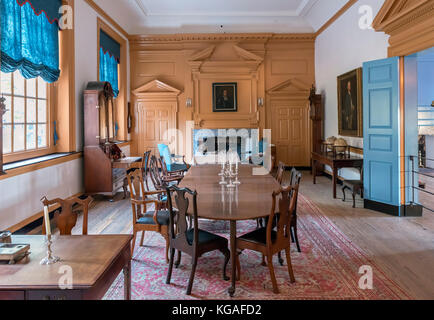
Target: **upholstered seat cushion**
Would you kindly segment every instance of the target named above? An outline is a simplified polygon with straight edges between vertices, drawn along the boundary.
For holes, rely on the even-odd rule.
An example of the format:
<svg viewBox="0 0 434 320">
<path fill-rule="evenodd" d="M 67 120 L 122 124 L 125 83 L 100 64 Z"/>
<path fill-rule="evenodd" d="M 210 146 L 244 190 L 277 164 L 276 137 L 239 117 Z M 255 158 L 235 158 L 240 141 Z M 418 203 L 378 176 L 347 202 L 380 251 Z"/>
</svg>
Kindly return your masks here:
<svg viewBox="0 0 434 320">
<path fill-rule="evenodd" d="M 227 242 L 227 239 L 225 238 L 209 232 L 202 230 L 199 229 L 198 233 L 199 239 L 199 244 L 202 244 L 210 242 L 218 241 L 218 240 Z M 186 234 L 187 240 L 190 245 L 193 243 L 194 231 L 193 228 L 186 232 Z"/>
<path fill-rule="evenodd" d="M 239 239 L 240 239 L 251 242 L 257 243 L 266 244 L 266 235 L 267 229 L 265 228 L 260 228 L 239 237 Z M 272 230 L 271 233 L 271 237 L 272 241 L 275 241 L 277 235 L 277 231 Z"/>
<path fill-rule="evenodd" d="M 165 210 L 161 210 L 157 212 L 157 220 L 160 225 L 169 225 L 169 211 Z M 149 211 L 144 214 L 144 216 L 139 219 L 138 219 L 137 223 L 142 224 L 150 224 L 154 225 L 155 223 L 154 218 L 153 220 L 154 212 L 155 211 Z"/>
<path fill-rule="evenodd" d="M 173 163 L 169 165 L 167 165 L 168 172 L 169 171 L 187 171 L 189 169 L 188 165 L 179 163 Z"/>
</svg>

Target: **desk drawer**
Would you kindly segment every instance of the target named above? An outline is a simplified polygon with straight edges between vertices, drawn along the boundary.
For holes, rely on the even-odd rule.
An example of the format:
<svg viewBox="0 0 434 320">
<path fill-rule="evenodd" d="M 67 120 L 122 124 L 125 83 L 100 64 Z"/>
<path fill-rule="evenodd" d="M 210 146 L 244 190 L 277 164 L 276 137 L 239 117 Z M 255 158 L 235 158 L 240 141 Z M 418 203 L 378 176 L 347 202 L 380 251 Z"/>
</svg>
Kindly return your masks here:
<svg viewBox="0 0 434 320">
<path fill-rule="evenodd" d="M 30 290 L 28 291 L 27 292 L 27 300 L 81 300 L 82 298 L 82 294 L 80 290 Z"/>
<path fill-rule="evenodd" d="M 24 300 L 25 298 L 25 292 L 23 291 L 14 291 L 10 290 L 12 291 L 0 291 L 0 300 Z"/>
</svg>

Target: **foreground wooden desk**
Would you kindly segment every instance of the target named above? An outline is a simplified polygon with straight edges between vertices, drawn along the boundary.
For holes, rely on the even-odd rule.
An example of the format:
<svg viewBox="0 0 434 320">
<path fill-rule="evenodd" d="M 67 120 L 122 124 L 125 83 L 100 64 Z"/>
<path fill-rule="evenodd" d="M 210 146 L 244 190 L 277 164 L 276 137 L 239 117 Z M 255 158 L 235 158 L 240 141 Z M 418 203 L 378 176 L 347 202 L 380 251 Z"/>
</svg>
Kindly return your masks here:
<svg viewBox="0 0 434 320">
<path fill-rule="evenodd" d="M 180 184 L 180 187 L 187 187 L 198 192 L 197 202 L 199 218 L 214 220 L 223 220 L 230 221 L 231 278 L 231 285 L 227 292 L 233 297 L 236 289 L 236 251 L 237 221 L 250 220 L 269 216 L 271 207 L 272 195 L 273 191 L 280 191 L 280 185 L 269 173 L 262 175 L 252 175 L 253 165 L 243 165 L 239 167 L 239 179 L 242 183 L 234 189 L 229 189 L 219 184 L 220 177 L 218 175 L 221 169 L 220 165 L 202 165 L 200 166 L 194 166 L 189 170 Z"/>
<path fill-rule="evenodd" d="M 61 258 L 61 262 L 48 266 L 42 266 L 38 263 L 45 256 L 46 250 L 43 236 L 12 236 L 12 243 L 31 243 L 29 260 L 25 259 L 14 265 L 0 264 L 0 299 L 6 300 L 100 300 L 123 269 L 125 280 L 125 299 L 129 300 L 131 296 L 131 253 L 130 244 L 132 235 L 96 235 L 94 236 L 56 236 L 53 242 L 52 248 L 55 255 Z M 59 287 L 65 274 L 64 265 L 72 268 L 72 289 L 63 289 Z"/>
<path fill-rule="evenodd" d="M 358 168 L 360 171 L 363 167 L 363 158 L 358 156 L 350 155 L 337 155 L 333 156 L 333 153 L 312 152 L 311 157 L 312 163 L 312 167 L 313 183 L 316 184 L 317 168 L 317 163 L 330 166 L 332 170 L 333 190 L 333 198 L 336 198 L 337 196 L 336 190 L 337 186 L 338 170 L 342 168 Z"/>
</svg>

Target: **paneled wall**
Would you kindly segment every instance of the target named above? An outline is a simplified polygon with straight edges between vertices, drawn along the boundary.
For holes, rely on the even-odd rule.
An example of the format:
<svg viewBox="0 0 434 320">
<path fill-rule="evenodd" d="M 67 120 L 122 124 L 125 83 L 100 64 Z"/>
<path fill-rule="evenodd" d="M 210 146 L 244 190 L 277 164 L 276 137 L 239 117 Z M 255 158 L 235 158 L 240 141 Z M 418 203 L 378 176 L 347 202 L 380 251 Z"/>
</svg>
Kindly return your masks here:
<svg viewBox="0 0 434 320">
<path fill-rule="evenodd" d="M 185 141 L 192 137 L 186 133 L 186 121 L 193 121 L 195 129 L 240 128 L 278 129 L 272 126 L 278 110 L 273 110 L 271 97 L 277 95 L 281 97 L 279 105 L 289 108 L 294 105 L 302 110 L 294 113 L 298 118 L 300 111 L 307 125 L 293 127 L 298 132 L 294 135 L 309 137 L 308 102 L 309 89 L 315 80 L 314 65 L 314 38 L 311 34 L 200 34 L 192 35 L 134 36 L 129 38 L 130 44 L 132 102 L 135 107 L 132 153 L 141 153 L 143 149 L 138 142 L 144 140 L 139 132 L 147 132 L 145 127 L 146 119 L 139 122 L 138 113 L 141 109 L 152 110 L 152 104 L 144 101 L 155 100 L 159 96 L 163 97 L 178 90 L 175 126 L 180 130 L 176 142 L 172 141 L 172 146 L 178 153 L 186 154 Z M 234 113 L 212 113 L 212 84 L 216 82 L 238 82 L 238 111 Z M 264 106 L 258 106 L 258 98 L 264 98 Z M 192 107 L 186 107 L 187 98 L 192 100 Z M 308 159 L 303 163 L 293 163 L 297 165 L 308 165 Z M 273 135 L 274 143 L 278 142 L 277 135 Z M 286 161 L 288 157 L 284 155 L 282 160 Z M 290 101 L 296 99 L 296 103 Z"/>
</svg>

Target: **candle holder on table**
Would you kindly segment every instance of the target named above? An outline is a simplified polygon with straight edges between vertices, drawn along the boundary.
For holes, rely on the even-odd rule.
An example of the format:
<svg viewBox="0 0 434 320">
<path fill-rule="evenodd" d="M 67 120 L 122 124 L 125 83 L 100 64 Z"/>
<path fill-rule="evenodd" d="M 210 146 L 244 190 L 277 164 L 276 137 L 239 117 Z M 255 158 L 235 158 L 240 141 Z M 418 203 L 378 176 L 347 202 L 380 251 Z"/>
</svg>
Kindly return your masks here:
<svg viewBox="0 0 434 320">
<path fill-rule="evenodd" d="M 56 263 L 60 261 L 60 258 L 56 256 L 54 256 L 51 248 L 52 242 L 52 235 L 50 234 L 51 235 L 47 235 L 45 239 L 45 242 L 47 246 L 47 256 L 43 258 L 40 262 L 41 265 L 51 265 Z"/>
</svg>

